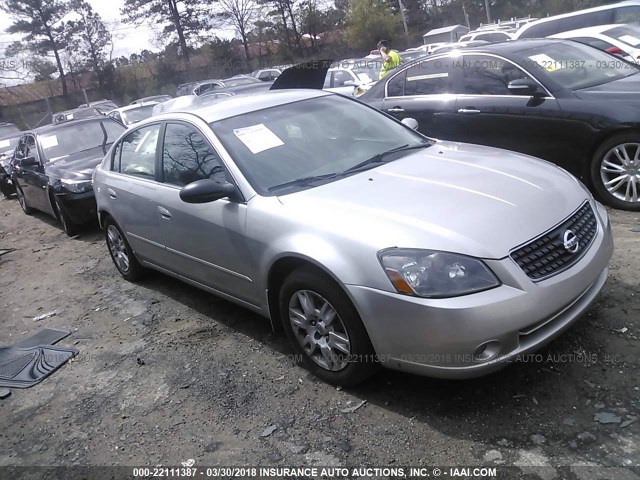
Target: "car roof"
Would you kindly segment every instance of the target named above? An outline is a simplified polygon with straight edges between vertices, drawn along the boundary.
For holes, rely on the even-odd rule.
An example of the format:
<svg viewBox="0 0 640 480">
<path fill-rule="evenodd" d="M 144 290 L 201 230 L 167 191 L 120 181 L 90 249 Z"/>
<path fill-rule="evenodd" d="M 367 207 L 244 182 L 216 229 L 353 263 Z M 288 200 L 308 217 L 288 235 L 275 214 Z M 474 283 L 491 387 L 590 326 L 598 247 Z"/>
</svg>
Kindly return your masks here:
<svg viewBox="0 0 640 480">
<path fill-rule="evenodd" d="M 293 89 L 291 90 L 281 90 L 271 91 L 256 95 L 238 95 L 224 99 L 218 102 L 207 102 L 205 106 L 200 104 L 197 101 L 193 104 L 180 109 L 180 113 L 189 113 L 198 116 L 208 123 L 217 121 L 247 113 L 303 100 L 331 95 L 332 94 L 321 90 L 301 89 Z M 161 114 L 154 118 L 171 117 L 171 113 Z"/>
<path fill-rule="evenodd" d="M 629 0 L 621 2 L 612 3 L 566 13 L 539 19 L 525 24 L 520 27 L 514 35 L 518 37 L 534 26 L 558 20 L 586 14 L 593 12 L 597 12 L 611 9 L 615 9 L 626 6 L 636 6 L 640 5 L 640 1 L 636 0 Z"/>
<path fill-rule="evenodd" d="M 582 28 L 559 33 L 551 36 L 548 38 L 566 38 L 570 36 L 578 35 L 582 35 L 601 34 L 606 32 L 614 28 L 621 27 L 634 27 L 633 25 L 621 24 L 608 24 L 606 25 L 601 25 Z"/>
<path fill-rule="evenodd" d="M 68 121 L 57 124 L 50 124 L 39 127 L 35 129 L 29 130 L 22 133 L 28 133 L 41 135 L 44 134 L 61 129 L 70 127 L 85 123 L 99 121 L 111 121 L 117 123 L 119 123 L 110 118 L 103 115 L 104 116 L 99 116 L 75 120 Z"/>
<path fill-rule="evenodd" d="M 523 39 L 504 42 L 493 43 L 489 43 L 481 45 L 461 46 L 460 49 L 464 49 L 465 53 L 473 52 L 474 53 L 485 53 L 504 54 L 515 53 L 526 50 L 543 46 L 554 44 L 574 44 L 573 42 L 564 39 L 544 38 L 542 39 Z M 451 54 L 451 50 L 443 53 L 443 55 Z M 441 54 L 435 51 L 434 56 Z"/>
<path fill-rule="evenodd" d="M 150 106 L 154 106 L 160 102 L 149 100 L 146 101 L 141 102 L 131 105 L 124 106 L 116 109 L 111 110 L 109 113 L 116 111 L 122 113 L 127 111 Z"/>
</svg>

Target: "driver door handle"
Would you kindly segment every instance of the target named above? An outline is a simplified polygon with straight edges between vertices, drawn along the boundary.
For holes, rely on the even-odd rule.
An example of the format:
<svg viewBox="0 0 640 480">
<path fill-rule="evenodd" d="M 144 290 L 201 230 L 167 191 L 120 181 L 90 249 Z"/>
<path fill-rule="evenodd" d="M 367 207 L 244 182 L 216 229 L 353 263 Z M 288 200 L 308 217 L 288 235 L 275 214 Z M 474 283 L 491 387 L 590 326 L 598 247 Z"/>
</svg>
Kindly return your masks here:
<svg viewBox="0 0 640 480">
<path fill-rule="evenodd" d="M 398 107 L 388 108 L 388 112 L 395 113 L 405 112 L 404 108 Z"/>
<path fill-rule="evenodd" d="M 467 114 L 476 114 L 481 113 L 481 110 L 476 109 L 472 108 L 462 108 L 458 110 L 458 113 Z"/>
<path fill-rule="evenodd" d="M 117 194 L 116 193 L 113 189 L 109 188 L 108 187 L 107 193 L 108 191 L 108 194 L 111 199 L 115 199 L 117 198 Z"/>
<path fill-rule="evenodd" d="M 157 208 L 159 212 L 163 219 L 168 220 L 170 220 L 172 216 L 170 212 L 166 208 L 159 206 Z"/>
</svg>

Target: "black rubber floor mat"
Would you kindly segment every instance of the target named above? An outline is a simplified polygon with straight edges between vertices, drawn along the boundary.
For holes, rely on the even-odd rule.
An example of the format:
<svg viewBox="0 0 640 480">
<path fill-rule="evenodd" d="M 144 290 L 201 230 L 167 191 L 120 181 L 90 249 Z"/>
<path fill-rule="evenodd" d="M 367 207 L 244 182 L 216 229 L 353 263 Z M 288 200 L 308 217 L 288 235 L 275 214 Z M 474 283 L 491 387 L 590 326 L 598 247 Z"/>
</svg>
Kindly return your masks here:
<svg viewBox="0 0 640 480">
<path fill-rule="evenodd" d="M 26 348 L 6 347 L 0 348 L 0 387 L 28 388 L 40 382 L 73 357 L 78 354 L 78 350 L 51 346 L 39 346 L 41 347 Z"/>
<path fill-rule="evenodd" d="M 52 328 L 42 328 L 32 335 L 12 345 L 12 347 L 23 348 L 28 348 L 40 346 L 53 345 L 64 338 L 70 335 L 70 331 Z"/>
</svg>

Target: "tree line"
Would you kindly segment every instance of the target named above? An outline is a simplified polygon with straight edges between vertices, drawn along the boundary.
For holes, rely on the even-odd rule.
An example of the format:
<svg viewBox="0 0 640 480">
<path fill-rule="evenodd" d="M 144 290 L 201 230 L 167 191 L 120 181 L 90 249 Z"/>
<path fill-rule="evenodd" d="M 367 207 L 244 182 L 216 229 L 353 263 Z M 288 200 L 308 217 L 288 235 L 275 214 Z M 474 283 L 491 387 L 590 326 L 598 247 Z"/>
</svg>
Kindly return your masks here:
<svg viewBox="0 0 640 480">
<path fill-rule="evenodd" d="M 188 62 L 193 54 L 207 47 L 213 56 L 221 60 L 232 55 L 234 45 L 243 48 L 245 68 L 251 68 L 255 55 L 250 49 L 251 44 L 278 44 L 278 60 L 285 61 L 319 53 L 322 34 L 334 32 L 333 43 L 342 42 L 352 50 L 367 54 L 380 38 L 391 39 L 393 45 L 399 48 L 419 45 L 423 34 L 430 29 L 453 24 L 468 24 L 472 29 L 485 21 L 530 16 L 541 17 L 612 2 L 608 0 L 126 0 L 121 10 L 121 21 L 132 26 L 152 25 L 164 50 L 158 53 L 144 52 L 125 58 L 113 58 L 113 38 L 116 27 L 109 27 L 86 0 L 5 0 L 0 7 L 14 21 L 6 33 L 22 35 L 22 40 L 6 47 L 5 57 L 28 55 L 27 66 L 36 80 L 46 80 L 57 74 L 62 81 L 63 95 L 67 95 L 66 77 L 80 72 L 93 71 L 100 87 L 114 82 L 116 66 L 150 58 L 177 58 Z M 236 40 L 224 40 L 218 34 L 221 29 L 230 27 L 236 31 Z M 331 47 L 322 54 L 332 54 Z"/>
</svg>

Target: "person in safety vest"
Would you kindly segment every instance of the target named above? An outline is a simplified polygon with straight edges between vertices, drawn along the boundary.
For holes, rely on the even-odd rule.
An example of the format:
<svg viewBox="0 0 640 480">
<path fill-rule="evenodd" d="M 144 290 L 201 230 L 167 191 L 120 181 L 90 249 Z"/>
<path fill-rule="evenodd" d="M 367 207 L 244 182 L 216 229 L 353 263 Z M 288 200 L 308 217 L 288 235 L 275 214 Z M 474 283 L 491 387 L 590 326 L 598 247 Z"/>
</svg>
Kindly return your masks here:
<svg viewBox="0 0 640 480">
<path fill-rule="evenodd" d="M 380 79 L 384 78 L 391 70 L 400 65 L 400 58 L 398 54 L 395 50 L 391 50 L 389 44 L 389 40 L 380 40 L 377 45 L 377 49 L 378 48 L 382 57 L 383 62 L 379 76 L 379 80 Z"/>
</svg>

